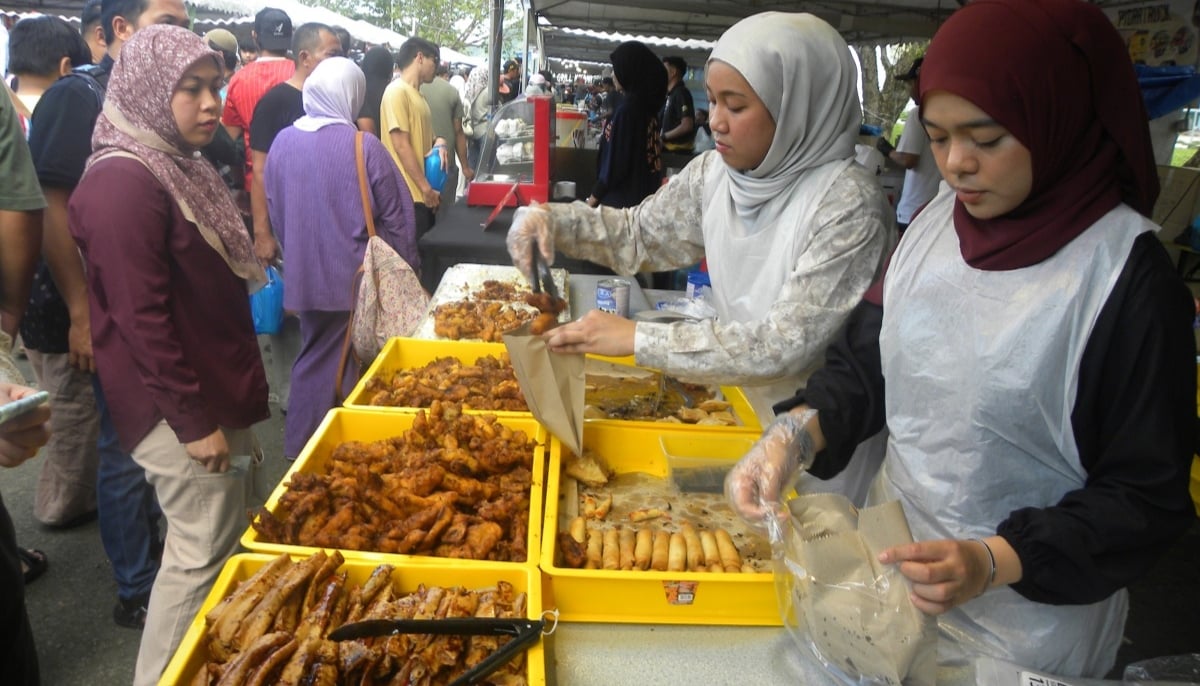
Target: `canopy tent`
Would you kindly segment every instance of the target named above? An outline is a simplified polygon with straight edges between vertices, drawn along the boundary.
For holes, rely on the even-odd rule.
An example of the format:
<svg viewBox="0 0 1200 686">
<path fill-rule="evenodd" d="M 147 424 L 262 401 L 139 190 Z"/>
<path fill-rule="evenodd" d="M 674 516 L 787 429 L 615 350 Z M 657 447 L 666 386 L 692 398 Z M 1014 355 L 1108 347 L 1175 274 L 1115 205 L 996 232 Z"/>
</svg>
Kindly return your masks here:
<svg viewBox="0 0 1200 686">
<path fill-rule="evenodd" d="M 285 11 L 296 25 L 308 22 L 317 22 L 344 27 L 358 41 L 397 48 L 408 38 L 403 34 L 359 20 L 351 19 L 329 9 L 307 6 L 296 0 L 184 0 L 190 12 L 194 12 L 196 28 L 200 30 L 217 26 L 247 28 L 235 32 L 242 36 L 246 36 L 255 14 L 264 7 L 273 7 Z M 54 14 L 77 24 L 79 15 L 84 4 L 84 0 L 0 0 L 0 13 L 14 13 L 20 16 L 30 13 Z M 481 64 L 484 59 L 469 56 L 449 48 L 441 48 L 443 60 L 453 63 Z"/>
</svg>

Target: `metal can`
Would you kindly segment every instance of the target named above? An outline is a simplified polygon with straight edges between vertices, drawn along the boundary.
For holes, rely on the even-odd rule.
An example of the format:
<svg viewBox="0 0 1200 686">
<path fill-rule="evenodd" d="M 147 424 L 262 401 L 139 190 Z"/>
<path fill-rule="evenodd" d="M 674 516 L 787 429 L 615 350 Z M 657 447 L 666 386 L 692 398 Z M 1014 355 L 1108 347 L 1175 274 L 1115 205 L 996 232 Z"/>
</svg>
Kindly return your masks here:
<svg viewBox="0 0 1200 686">
<path fill-rule="evenodd" d="M 599 281 L 596 288 L 596 306 L 599 310 L 616 314 L 622 317 L 629 317 L 630 283 L 624 279 L 613 278 Z"/>
</svg>

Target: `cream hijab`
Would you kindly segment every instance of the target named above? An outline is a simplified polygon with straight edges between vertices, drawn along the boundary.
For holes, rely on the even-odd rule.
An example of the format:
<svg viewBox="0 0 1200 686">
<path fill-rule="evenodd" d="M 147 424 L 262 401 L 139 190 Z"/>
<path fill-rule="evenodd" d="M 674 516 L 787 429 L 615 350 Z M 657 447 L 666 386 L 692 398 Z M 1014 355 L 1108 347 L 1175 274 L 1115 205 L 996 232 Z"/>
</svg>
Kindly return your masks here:
<svg viewBox="0 0 1200 686">
<path fill-rule="evenodd" d="M 811 14 L 768 12 L 742 19 L 723 34 L 708 60 L 729 64 L 743 76 L 767 108 L 777 125 L 770 149 L 759 167 L 743 172 L 721 165 L 721 172 L 711 175 L 707 184 L 710 197 L 729 198 L 729 202 L 713 203 L 703 222 L 725 230 L 741 226 L 740 235 L 752 234 L 777 222 L 809 214 L 798 211 L 805 202 L 820 202 L 805 193 L 805 182 L 812 170 L 829 162 L 852 159 L 862 115 L 857 90 L 857 71 L 846 43 L 831 25 Z"/>
<path fill-rule="evenodd" d="M 352 60 L 342 57 L 331 57 L 322 61 L 305 81 L 302 91 L 303 106 L 306 114 L 295 122 L 294 126 L 301 131 L 313 132 L 330 125 L 344 125 L 354 127 L 357 114 L 361 109 L 365 98 L 366 80 L 364 73 Z"/>
</svg>

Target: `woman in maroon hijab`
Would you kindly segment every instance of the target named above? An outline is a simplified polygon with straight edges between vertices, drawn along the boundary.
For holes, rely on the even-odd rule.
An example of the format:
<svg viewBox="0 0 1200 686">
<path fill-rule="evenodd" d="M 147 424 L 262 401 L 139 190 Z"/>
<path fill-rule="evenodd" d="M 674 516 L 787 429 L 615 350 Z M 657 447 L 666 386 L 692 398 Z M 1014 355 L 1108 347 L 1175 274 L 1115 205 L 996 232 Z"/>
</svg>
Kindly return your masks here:
<svg viewBox="0 0 1200 686">
<path fill-rule="evenodd" d="M 1143 104 L 1122 40 L 1099 9 L 1077 0 L 975 0 L 952 16 L 933 38 L 920 77 L 921 116 L 946 186 L 908 228 L 883 279 L 856 311 L 819 372 L 732 472 L 726 490 L 742 515 L 754 519 L 773 511 L 785 484 L 802 470 L 826 479 L 844 468 L 858 442 L 886 425 L 890 434 L 887 455 L 871 497 L 901 500 L 916 542 L 883 553 L 912 583 L 912 602 L 940 620 L 939 660 L 986 655 L 1062 675 L 1104 676 L 1115 661 L 1128 605 L 1124 587 L 1144 572 L 1194 518 L 1187 490 L 1196 410 L 1191 301 L 1147 218 L 1159 193 Z"/>
</svg>

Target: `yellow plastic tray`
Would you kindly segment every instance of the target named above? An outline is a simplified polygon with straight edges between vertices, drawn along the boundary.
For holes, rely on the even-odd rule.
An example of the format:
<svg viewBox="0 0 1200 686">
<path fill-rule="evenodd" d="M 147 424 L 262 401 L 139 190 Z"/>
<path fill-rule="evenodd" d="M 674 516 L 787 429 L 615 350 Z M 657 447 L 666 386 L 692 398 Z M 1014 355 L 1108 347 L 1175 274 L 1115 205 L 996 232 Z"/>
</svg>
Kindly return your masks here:
<svg viewBox="0 0 1200 686">
<path fill-rule="evenodd" d="M 334 409 L 329 412 L 300 455 L 267 499 L 264 507 L 273 514 L 294 473 L 323 473 L 334 448 L 345 441 L 376 441 L 400 435 L 411 427 L 416 414 L 387 413 Z M 527 545 L 528 556 L 525 562 L 497 562 L 473 560 L 455 560 L 464 565 L 490 564 L 536 566 L 540 542 L 540 528 L 547 452 L 558 454 L 558 443 L 532 418 L 502 418 L 498 422 L 515 430 L 523 430 L 536 444 L 533 457 L 531 498 Z M 285 553 L 300 555 L 309 554 L 317 548 L 263 541 L 254 527 L 248 527 L 241 538 L 241 544 L 250 551 L 276 554 Z M 430 556 L 410 555 L 341 549 L 343 556 L 348 560 L 358 559 L 385 560 L 393 564 L 447 559 Z"/>
<path fill-rule="evenodd" d="M 466 567 L 452 562 L 397 567 L 391 576 L 401 592 L 413 592 L 419 584 L 446 586 L 461 586 L 469 589 L 488 588 L 500 581 L 512 583 L 515 589 L 527 593 L 528 619 L 539 619 L 542 614 L 542 606 L 540 576 L 534 568 L 495 563 Z M 159 682 L 160 686 L 188 685 L 206 660 L 205 647 L 202 642 L 205 632 L 204 614 L 232 592 L 236 583 L 249 579 L 260 567 L 274 559 L 275 555 L 239 554 L 228 560 Z M 545 685 L 545 655 L 542 642 L 538 641 L 529 648 L 526 655 L 528 683 L 532 685 Z M 346 560 L 340 570 L 348 573 L 350 583 L 363 583 L 382 560 Z M 292 556 L 298 560 L 306 555 Z"/>
<path fill-rule="evenodd" d="M 772 574 L 588 570 L 557 567 L 554 562 L 560 503 L 560 457 L 556 455 L 550 461 L 541 562 L 546 581 L 544 592 L 548 606 L 557 608 L 563 621 L 598 622 L 781 626 Z M 754 436 L 730 434 L 717 436 L 664 428 L 655 424 L 612 426 L 589 422 L 584 431 L 584 446 L 597 454 L 615 473 L 640 472 L 667 478 L 667 460 L 662 451 L 664 443 L 678 457 L 711 458 L 733 464 L 754 443 Z"/>
<path fill-rule="evenodd" d="M 426 340 L 409 338 L 392 338 L 385 346 L 342 405 L 347 408 L 364 409 L 392 412 L 415 412 L 416 408 L 407 408 L 369 405 L 366 388 L 369 381 L 377 377 L 389 377 L 399 371 L 421 367 L 443 357 L 451 357 L 472 365 L 481 357 L 507 358 L 505 344 L 475 341 Z M 483 411 L 502 417 L 530 418 L 531 412 L 519 412 Z"/>
</svg>

